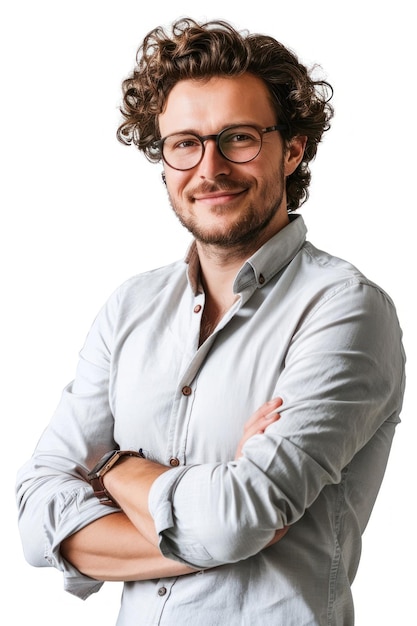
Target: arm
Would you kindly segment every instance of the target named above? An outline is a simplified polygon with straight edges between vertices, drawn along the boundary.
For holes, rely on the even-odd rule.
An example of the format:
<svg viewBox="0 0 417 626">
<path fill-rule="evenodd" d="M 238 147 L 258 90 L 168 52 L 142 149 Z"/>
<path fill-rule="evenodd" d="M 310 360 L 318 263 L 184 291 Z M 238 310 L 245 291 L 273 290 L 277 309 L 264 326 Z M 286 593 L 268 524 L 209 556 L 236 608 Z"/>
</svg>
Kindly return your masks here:
<svg viewBox="0 0 417 626">
<path fill-rule="evenodd" d="M 119 500 L 130 519 L 155 543 L 151 517 L 156 527 L 162 552 L 169 557 L 197 567 L 210 567 L 238 561 L 258 553 L 273 537 L 276 530 L 299 520 L 327 486 L 337 485 L 341 481 L 342 471 L 387 422 L 397 423 L 401 404 L 404 366 L 400 332 L 394 309 L 383 293 L 369 285 L 353 284 L 334 292 L 324 300 L 306 317 L 289 346 L 283 371 L 276 384 L 284 399 L 280 420 L 272 424 L 262 435 L 250 437 L 243 448 L 243 456 L 233 462 L 196 465 L 167 470 L 147 461 L 129 459 L 129 473 L 123 465 L 107 476 L 106 488 Z M 382 466 L 386 461 L 386 446 L 381 446 L 378 462 Z M 145 504 L 148 491 L 149 518 Z M 372 506 L 370 495 L 368 508 Z"/>
<path fill-rule="evenodd" d="M 109 515 L 88 525 L 62 542 L 61 551 L 63 557 L 84 574 L 98 580 L 118 580 L 125 581 L 177 576 L 195 572 L 195 569 L 163 556 L 158 547 L 159 539 L 156 532 L 153 520 L 149 514 L 147 504 L 149 490 L 155 478 L 170 469 L 162 465 L 141 459 L 139 464 L 128 462 L 136 459 L 122 459 L 105 477 L 110 477 L 111 492 L 116 498 L 116 492 L 123 502 L 118 500 L 122 507 L 126 506 L 136 525 L 122 512 Z M 279 398 L 263 405 L 246 423 L 243 435 L 236 452 L 237 457 L 241 456 L 242 447 L 249 438 L 264 431 L 267 426 L 281 417 L 277 411 L 282 402 Z M 275 533 L 271 543 L 277 542 L 285 534 L 286 528 Z M 130 506 L 132 487 L 135 495 L 135 502 L 142 503 L 138 508 Z"/>
<path fill-rule="evenodd" d="M 101 587 L 96 581 L 81 575 L 61 556 L 60 547 L 65 538 L 92 523 L 114 512 L 101 505 L 94 496 L 87 481 L 88 470 L 107 450 L 115 448 L 113 415 L 109 400 L 109 384 L 111 337 L 112 329 L 108 319 L 117 315 L 117 298 L 113 297 L 98 316 L 87 338 L 79 359 L 75 380 L 64 389 L 59 403 L 49 424 L 43 433 L 31 458 L 18 472 L 16 488 L 19 527 L 25 557 L 30 564 L 37 567 L 51 566 L 63 572 L 65 589 L 84 599 Z"/>
<path fill-rule="evenodd" d="M 159 546 L 159 537 L 156 532 L 154 520 L 149 511 L 148 504 L 150 491 L 155 480 L 163 474 L 172 470 L 164 465 L 145 459 L 139 459 L 135 457 L 125 457 L 113 469 L 104 476 L 104 483 L 107 490 L 117 501 L 128 517 L 143 536 L 154 546 Z M 255 412 L 245 425 L 244 433 L 238 445 L 235 458 L 239 459 L 242 455 L 242 450 L 245 444 L 252 436 L 263 433 L 268 426 L 279 419 L 280 415 L 276 410 L 283 404 L 280 397 L 266 403 Z M 273 540 L 275 533 L 275 531 L 265 544 Z M 277 537 L 282 538 L 281 529 Z"/>
<path fill-rule="evenodd" d="M 196 570 L 162 556 L 158 548 L 147 541 L 138 531 L 123 512 L 115 512 L 91 523 L 61 543 L 61 553 L 63 557 L 85 575 L 100 581 L 130 581 L 184 575 Z"/>
<path fill-rule="evenodd" d="M 119 569 L 119 580 L 152 576 L 156 567 L 161 568 L 168 565 L 167 574 L 174 575 L 173 564 L 162 557 L 159 550 L 150 554 L 148 544 L 144 544 L 144 553 L 139 549 L 143 537 L 137 537 L 138 545 L 132 555 L 134 571 L 125 557 L 117 562 L 117 553 L 120 548 L 120 541 L 112 542 L 116 525 L 120 522 L 124 534 L 128 526 L 126 520 L 98 502 L 86 480 L 88 471 L 106 451 L 117 447 L 114 437 L 114 423 L 109 380 L 114 349 L 114 328 L 118 320 L 124 320 L 124 314 L 120 314 L 120 302 L 124 295 L 116 292 L 96 318 L 81 352 L 75 380 L 64 390 L 59 404 L 50 423 L 43 434 L 32 457 L 18 472 L 16 489 L 19 514 L 19 525 L 25 557 L 31 565 L 38 567 L 52 566 L 63 572 L 65 589 L 84 599 L 101 587 L 98 581 L 109 576 L 108 566 L 105 562 L 108 556 Z M 102 553 L 105 540 L 109 551 L 106 556 Z M 154 557 L 162 560 L 157 566 L 150 562 Z M 100 533 L 95 544 L 95 522 Z M 84 537 L 89 539 L 81 542 L 83 528 L 88 528 Z M 96 561 L 89 565 L 89 553 Z M 142 570 L 149 565 L 149 575 Z M 185 568 L 175 573 L 189 571 Z"/>
</svg>

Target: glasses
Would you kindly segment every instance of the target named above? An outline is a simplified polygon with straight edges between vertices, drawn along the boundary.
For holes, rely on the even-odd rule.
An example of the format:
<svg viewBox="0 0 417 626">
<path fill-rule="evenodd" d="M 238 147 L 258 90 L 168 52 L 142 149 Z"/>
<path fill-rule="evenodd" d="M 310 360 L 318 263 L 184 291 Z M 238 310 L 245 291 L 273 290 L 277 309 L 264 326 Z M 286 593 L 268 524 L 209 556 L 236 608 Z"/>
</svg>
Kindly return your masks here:
<svg viewBox="0 0 417 626">
<path fill-rule="evenodd" d="M 191 169 L 197 166 L 203 158 L 205 150 L 205 141 L 214 139 L 218 150 L 225 159 L 234 163 L 246 163 L 255 159 L 261 151 L 264 133 L 287 129 L 287 125 L 276 125 L 264 128 L 259 128 L 249 125 L 235 125 L 226 128 L 216 134 L 202 136 L 189 132 L 176 133 L 155 141 L 150 145 L 150 155 L 155 158 L 162 158 L 167 165 L 174 169 L 183 171 Z"/>
</svg>

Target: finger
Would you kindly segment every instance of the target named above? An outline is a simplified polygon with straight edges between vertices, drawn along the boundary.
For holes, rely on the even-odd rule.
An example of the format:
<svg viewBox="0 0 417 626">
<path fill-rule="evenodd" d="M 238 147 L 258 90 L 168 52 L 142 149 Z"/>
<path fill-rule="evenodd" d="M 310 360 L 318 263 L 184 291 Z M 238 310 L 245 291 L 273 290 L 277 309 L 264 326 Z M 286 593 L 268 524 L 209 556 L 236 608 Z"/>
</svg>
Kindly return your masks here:
<svg viewBox="0 0 417 626">
<path fill-rule="evenodd" d="M 268 547 L 276 543 L 285 536 L 285 535 L 288 531 L 290 527 L 286 526 L 285 527 L 281 529 L 276 531 L 274 536 L 270 542 L 268 543 L 266 547 Z"/>
<path fill-rule="evenodd" d="M 267 415 L 271 415 L 275 412 L 277 408 L 281 406 L 283 402 L 281 398 L 277 397 L 263 404 L 248 420 L 245 425 L 245 429 L 251 427 L 255 423 L 261 419 L 265 418 Z"/>
<path fill-rule="evenodd" d="M 238 445 L 235 457 L 237 460 L 242 454 L 242 449 L 247 440 L 257 434 L 263 434 L 268 426 L 279 419 L 280 419 L 279 408 L 283 402 L 281 398 L 276 398 L 269 401 L 260 407 L 250 418 L 244 427 L 243 436 Z"/>
<path fill-rule="evenodd" d="M 253 436 L 257 434 L 263 434 L 269 425 L 279 420 L 281 416 L 277 409 L 265 416 L 261 417 L 255 422 L 249 426 L 245 428 L 244 435 L 244 439 L 247 440 Z"/>
<path fill-rule="evenodd" d="M 267 426 L 277 420 L 281 417 L 280 412 L 280 408 L 278 407 L 271 411 L 271 410 L 266 414 L 261 414 L 256 417 L 252 417 L 250 421 L 245 424 L 244 429 L 245 434 L 249 431 L 254 432 L 259 430 L 263 432 Z"/>
<path fill-rule="evenodd" d="M 260 421 L 263 422 L 275 421 L 281 417 L 280 410 L 281 409 L 277 408 L 266 415 L 262 418 L 261 417 Z"/>
</svg>

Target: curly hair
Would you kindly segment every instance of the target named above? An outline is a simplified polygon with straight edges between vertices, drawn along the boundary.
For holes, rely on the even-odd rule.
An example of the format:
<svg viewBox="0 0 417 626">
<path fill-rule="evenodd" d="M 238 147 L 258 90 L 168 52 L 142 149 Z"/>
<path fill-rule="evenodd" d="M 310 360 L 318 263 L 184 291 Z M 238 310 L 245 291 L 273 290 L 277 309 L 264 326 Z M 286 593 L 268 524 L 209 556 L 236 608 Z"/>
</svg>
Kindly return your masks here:
<svg viewBox="0 0 417 626">
<path fill-rule="evenodd" d="M 209 78 L 213 76 L 239 76 L 248 72 L 262 79 L 268 88 L 278 121 L 287 125 L 288 130 L 282 131 L 282 135 L 287 144 L 296 136 L 306 136 L 307 140 L 303 159 L 293 174 L 286 180 L 287 208 L 289 212 L 297 210 L 308 198 L 308 188 L 311 178 L 309 163 L 314 158 L 324 131 L 328 130 L 334 109 L 329 103 L 333 93 L 331 85 L 326 80 L 315 80 L 312 76 L 313 70 L 309 71 L 290 50 L 270 36 L 237 31 L 226 21 L 213 21 L 199 24 L 189 17 L 173 22 L 171 34 L 162 27 L 155 28 L 145 38 L 137 53 L 137 64 L 132 73 L 122 83 L 123 100 L 121 110 L 124 120 L 117 130 L 117 137 L 122 143 L 135 145 L 153 162 L 161 160 L 151 152 L 152 143 L 160 137 L 158 118 L 174 85 L 180 80 Z"/>
</svg>

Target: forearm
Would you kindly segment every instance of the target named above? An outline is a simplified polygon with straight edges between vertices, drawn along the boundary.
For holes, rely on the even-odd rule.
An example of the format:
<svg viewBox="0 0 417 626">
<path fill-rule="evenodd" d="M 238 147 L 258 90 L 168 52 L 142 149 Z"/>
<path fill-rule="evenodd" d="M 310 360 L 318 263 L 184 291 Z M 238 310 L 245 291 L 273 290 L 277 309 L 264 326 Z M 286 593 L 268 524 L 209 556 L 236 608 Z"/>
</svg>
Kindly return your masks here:
<svg viewBox="0 0 417 626">
<path fill-rule="evenodd" d="M 154 518 L 149 509 L 149 496 L 153 483 L 163 474 L 172 472 L 172 469 L 158 463 L 135 457 L 124 457 L 108 472 L 104 475 L 103 479 L 106 489 L 118 503 L 132 523 L 144 538 L 151 544 L 159 549 L 161 534 L 156 530 Z M 244 433 L 237 448 L 236 457 L 240 457 L 244 443 L 254 435 L 264 432 L 266 427 L 280 418 L 278 410 L 283 402 L 279 397 L 266 403 L 255 412 L 245 426 Z M 287 530 L 279 526 L 266 533 L 258 529 L 261 537 L 258 551 L 280 540 Z M 193 541 L 193 533 L 191 532 L 186 541 Z M 238 539 L 245 542 L 245 537 Z M 182 468 L 186 471 L 191 468 Z M 216 561 L 216 565 L 222 564 Z M 205 567 L 202 563 L 199 567 Z M 175 559 L 176 555 L 171 556 Z M 208 562 L 206 567 L 210 566 Z"/>
<path fill-rule="evenodd" d="M 171 469 L 163 465 L 148 460 L 135 457 L 126 457 L 121 459 L 111 471 L 105 474 L 103 479 L 106 489 L 114 498 L 140 533 L 154 546 L 159 546 L 159 536 L 156 531 L 154 519 L 150 513 L 148 504 L 150 491 L 155 479 Z M 262 433 L 268 425 L 279 419 L 279 408 L 283 402 L 280 398 L 276 398 L 262 405 L 251 417 L 245 425 L 244 433 L 236 451 L 236 458 L 241 457 L 243 444 L 255 434 Z"/>
<path fill-rule="evenodd" d="M 63 541 L 61 545 L 61 555 L 83 574 L 100 581 L 127 581 L 151 579 L 155 578 L 177 576 L 195 572 L 195 570 L 161 555 L 159 549 L 144 538 L 130 521 L 124 513 L 116 512 L 93 522 Z"/>
<path fill-rule="evenodd" d="M 102 478 L 107 490 L 117 502 L 138 532 L 152 545 L 158 547 L 159 538 L 156 532 L 154 521 L 149 511 L 148 504 L 149 492 L 154 481 L 162 474 L 170 470 L 166 466 L 144 459 L 127 457 L 120 460 L 116 466 Z"/>
<path fill-rule="evenodd" d="M 153 482 L 163 475 L 170 475 L 174 470 L 150 461 L 133 457 L 127 457 L 104 476 L 105 488 L 117 501 L 135 528 L 154 550 L 160 551 L 159 546 L 162 538 L 163 552 L 168 559 L 186 565 L 192 564 L 195 569 L 205 569 L 241 560 L 256 553 L 278 541 L 285 535 L 287 528 L 272 525 L 269 531 L 255 523 L 248 524 L 245 532 L 239 532 L 242 523 L 229 523 L 225 517 L 220 527 L 211 524 L 210 519 L 214 522 L 212 514 L 208 511 L 202 517 L 198 511 L 189 511 L 190 515 L 185 517 L 193 519 L 189 527 L 180 529 L 180 542 L 169 542 L 171 547 L 175 544 L 175 548 L 167 550 L 165 533 L 157 530 L 155 520 L 148 507 L 149 495 Z M 215 550 L 209 552 L 206 547 L 210 542 L 217 546 Z M 227 550 L 223 550 L 219 547 L 227 543 Z M 188 467 L 188 472 L 197 468 Z M 198 519 L 198 529 L 195 523 Z M 240 556 L 240 550 L 244 556 Z"/>
</svg>

